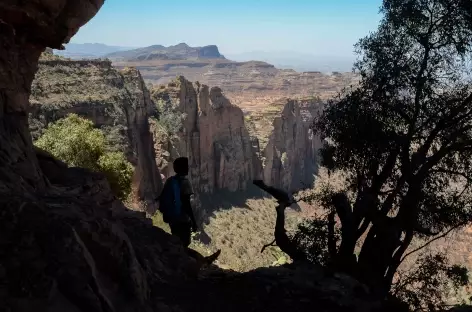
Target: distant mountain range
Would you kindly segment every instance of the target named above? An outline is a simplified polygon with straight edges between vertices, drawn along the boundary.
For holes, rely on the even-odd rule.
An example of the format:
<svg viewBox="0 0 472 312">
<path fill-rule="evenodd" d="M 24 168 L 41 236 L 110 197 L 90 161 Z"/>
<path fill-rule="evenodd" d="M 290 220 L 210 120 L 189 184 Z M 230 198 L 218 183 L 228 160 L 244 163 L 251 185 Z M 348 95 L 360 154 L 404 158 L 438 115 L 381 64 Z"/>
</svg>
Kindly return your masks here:
<svg viewBox="0 0 472 312">
<path fill-rule="evenodd" d="M 232 60 L 243 62 L 243 61 L 256 60 L 263 61 L 272 64 L 278 68 L 283 69 L 293 69 L 300 72 L 312 71 L 329 72 L 351 72 L 355 60 L 355 56 L 316 55 L 294 51 L 275 51 L 271 52 L 263 51 L 252 51 L 238 54 L 227 54 L 226 57 Z"/>
<path fill-rule="evenodd" d="M 54 50 L 54 54 L 66 57 L 73 59 L 79 59 L 100 58 L 110 53 L 135 49 L 135 47 L 111 46 L 99 43 L 86 43 L 82 44 L 70 43 L 64 45 L 66 50 Z"/>
<path fill-rule="evenodd" d="M 224 59 L 224 55 L 221 55 L 216 45 L 210 45 L 202 47 L 191 47 L 185 43 L 179 43 L 179 44 L 167 47 L 161 45 L 157 45 L 126 51 L 117 51 L 104 56 L 113 59 L 118 59 L 130 61 L 166 60 L 176 60 L 209 59 Z"/>
<path fill-rule="evenodd" d="M 310 71 L 331 72 L 335 71 L 342 72 L 347 72 L 351 71 L 355 60 L 354 56 L 338 56 L 330 55 L 326 56 L 314 55 L 307 53 L 303 53 L 296 51 L 276 51 L 272 52 L 262 51 L 255 51 L 236 54 L 227 54 L 226 57 L 222 55 L 216 45 L 209 45 L 201 47 L 191 47 L 185 43 L 181 43 L 172 46 L 166 47 L 162 45 L 154 45 L 147 47 L 142 47 L 138 48 L 134 47 L 113 46 L 97 43 L 91 43 L 79 44 L 71 43 L 65 45 L 66 50 L 61 51 L 55 50 L 53 53 L 74 59 L 89 58 L 109 58 L 114 61 L 135 61 L 166 60 L 170 61 L 177 60 L 227 59 L 241 62 L 254 60 L 266 62 L 272 64 L 281 69 L 293 69 L 301 72 Z"/>
</svg>

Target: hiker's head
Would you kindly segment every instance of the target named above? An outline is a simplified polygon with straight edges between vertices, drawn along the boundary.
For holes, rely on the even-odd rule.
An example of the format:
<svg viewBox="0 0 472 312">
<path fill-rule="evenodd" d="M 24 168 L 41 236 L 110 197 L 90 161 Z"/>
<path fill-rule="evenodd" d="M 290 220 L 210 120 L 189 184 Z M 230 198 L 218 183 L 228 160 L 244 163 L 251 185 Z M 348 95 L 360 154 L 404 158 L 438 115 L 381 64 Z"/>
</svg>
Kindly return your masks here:
<svg viewBox="0 0 472 312">
<path fill-rule="evenodd" d="M 173 162 L 173 166 L 174 172 L 175 172 L 179 175 L 185 176 L 188 175 L 189 167 L 188 162 L 188 158 L 186 157 L 179 157 Z"/>
</svg>

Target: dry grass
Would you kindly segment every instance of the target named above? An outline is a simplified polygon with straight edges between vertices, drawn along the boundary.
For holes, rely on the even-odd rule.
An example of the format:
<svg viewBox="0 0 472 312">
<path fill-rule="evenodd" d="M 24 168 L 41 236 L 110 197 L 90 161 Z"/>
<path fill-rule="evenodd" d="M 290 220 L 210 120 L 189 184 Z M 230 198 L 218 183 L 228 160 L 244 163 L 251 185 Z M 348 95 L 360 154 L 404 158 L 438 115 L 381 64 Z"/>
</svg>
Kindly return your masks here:
<svg viewBox="0 0 472 312">
<path fill-rule="evenodd" d="M 283 257 L 287 256 L 277 247 L 269 247 L 262 253 L 260 252 L 263 245 L 270 243 L 274 239 L 273 234 L 275 226 L 275 202 L 270 199 L 248 199 L 246 202 L 246 207 L 233 207 L 233 209 L 217 211 L 208 224 L 204 229 L 206 233 L 211 238 L 211 242 L 209 246 L 212 249 L 223 249 L 218 262 L 220 266 L 238 271 L 248 271 L 260 267 L 272 266 L 276 262 L 283 263 Z M 293 230 L 300 219 L 297 213 L 287 209 L 286 226 L 287 230 Z"/>
<path fill-rule="evenodd" d="M 222 248 L 222 253 L 218 262 L 221 267 L 228 268 L 239 271 L 247 271 L 255 268 L 273 265 L 275 261 L 285 256 L 278 248 L 270 247 L 262 255 L 260 251 L 262 246 L 272 241 L 275 222 L 275 202 L 270 199 L 248 199 L 244 207 L 233 207 L 233 209 L 217 211 L 205 227 L 205 231 L 212 240 L 209 246 L 211 249 Z M 452 233 L 445 238 L 436 241 L 423 251 L 432 253 L 445 252 L 448 256 L 450 263 L 464 265 L 472 272 L 472 227 L 468 227 Z M 327 186 L 339 191 L 345 187 L 345 174 L 338 172 L 328 175 L 325 169 L 321 168 L 319 172 L 313 189 L 299 194 L 302 196 L 315 193 L 320 194 Z M 308 205 L 300 202 L 301 212 L 296 212 L 292 210 L 287 210 L 287 230 L 294 230 L 297 224 L 305 218 L 311 218 L 322 215 L 323 211 L 319 205 Z M 466 301 L 472 296 L 472 287 L 463 287 L 457 294 L 452 291 L 448 294 L 448 303 L 454 304 Z M 412 269 L 416 264 L 418 253 L 407 258 L 400 268 L 400 275 Z M 423 243 L 416 239 L 408 250 L 412 250 Z"/>
</svg>

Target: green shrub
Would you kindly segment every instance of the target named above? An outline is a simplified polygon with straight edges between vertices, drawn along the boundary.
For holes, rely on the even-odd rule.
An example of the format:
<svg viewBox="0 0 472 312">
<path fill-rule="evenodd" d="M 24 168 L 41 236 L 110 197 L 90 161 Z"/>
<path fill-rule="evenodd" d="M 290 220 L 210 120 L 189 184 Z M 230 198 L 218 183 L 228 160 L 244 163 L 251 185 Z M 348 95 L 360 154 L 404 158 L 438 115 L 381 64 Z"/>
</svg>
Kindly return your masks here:
<svg viewBox="0 0 472 312">
<path fill-rule="evenodd" d="M 161 99 L 157 101 L 156 106 L 159 116 L 157 121 L 165 130 L 170 136 L 173 136 L 180 132 L 183 126 L 183 121 L 186 115 L 182 113 L 175 104 L 170 101 L 165 101 Z"/>
<path fill-rule="evenodd" d="M 104 133 L 101 130 L 94 128 L 93 123 L 89 120 L 82 118 L 75 114 L 71 114 L 66 117 L 50 124 L 49 126 L 34 144 L 50 153 L 54 156 L 63 161 L 72 167 L 82 167 L 98 172 L 103 172 L 110 184 L 112 191 L 121 199 L 125 199 L 129 194 L 131 190 L 131 182 L 133 171 L 133 167 L 126 159 L 122 152 L 109 152 L 110 149 Z"/>
<path fill-rule="evenodd" d="M 330 258 L 328 245 L 329 241 L 328 221 L 327 218 L 315 218 L 310 220 L 306 220 L 299 224 L 296 232 L 291 238 L 298 247 L 299 249 L 304 251 L 308 259 L 312 262 L 323 266 L 328 265 Z M 338 229 L 335 229 L 334 237 L 334 241 L 337 242 L 340 240 L 340 233 Z"/>
<path fill-rule="evenodd" d="M 111 188 L 115 193 L 118 197 L 123 199 L 127 197 L 131 191 L 131 184 L 133 172 L 134 170 L 132 166 L 127 160 L 122 152 L 107 152 L 102 155 L 98 160 L 98 164 L 101 172 L 105 174 L 110 184 Z"/>
</svg>

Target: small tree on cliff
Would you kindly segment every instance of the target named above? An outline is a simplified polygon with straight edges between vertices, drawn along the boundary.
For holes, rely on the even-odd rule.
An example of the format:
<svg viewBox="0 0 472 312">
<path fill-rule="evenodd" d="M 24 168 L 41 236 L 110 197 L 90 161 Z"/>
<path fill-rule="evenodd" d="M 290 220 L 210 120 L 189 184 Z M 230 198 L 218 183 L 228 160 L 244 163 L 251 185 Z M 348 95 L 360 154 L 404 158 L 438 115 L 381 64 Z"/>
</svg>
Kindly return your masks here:
<svg viewBox="0 0 472 312">
<path fill-rule="evenodd" d="M 111 152 L 107 150 L 107 143 L 105 135 L 101 130 L 95 129 L 92 122 L 75 114 L 71 114 L 64 118 L 59 120 L 49 125 L 42 136 L 35 143 L 35 145 L 47 151 L 70 166 L 87 168 L 91 170 L 104 173 L 108 181 L 113 192 L 121 199 L 125 199 L 131 191 L 131 182 L 133 171 L 133 167 L 127 160 L 122 152 Z"/>
<path fill-rule="evenodd" d="M 472 7 L 469 0 L 384 0 L 381 10 L 384 16 L 377 31 L 360 41 L 356 46 L 361 59 L 354 66 L 361 76 L 359 88 L 349 90 L 328 104 L 325 111 L 314 121 L 313 129 L 327 142 L 322 151 L 324 165 L 331 170 L 341 170 L 348 173 L 349 190 L 332 196 L 329 205 L 339 217 L 341 224 L 341 242 L 333 257 L 336 266 L 357 275 L 363 281 L 384 294 L 389 291 L 394 275 L 413 237 L 430 237 L 471 222 L 472 212 L 472 88 L 470 72 L 472 29 Z M 362 242 L 359 258 L 354 257 L 355 245 Z"/>
</svg>

